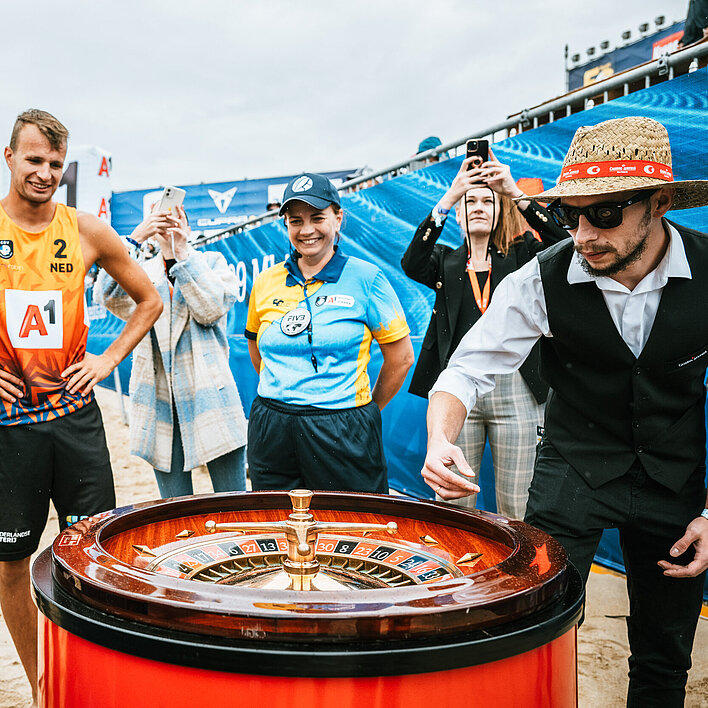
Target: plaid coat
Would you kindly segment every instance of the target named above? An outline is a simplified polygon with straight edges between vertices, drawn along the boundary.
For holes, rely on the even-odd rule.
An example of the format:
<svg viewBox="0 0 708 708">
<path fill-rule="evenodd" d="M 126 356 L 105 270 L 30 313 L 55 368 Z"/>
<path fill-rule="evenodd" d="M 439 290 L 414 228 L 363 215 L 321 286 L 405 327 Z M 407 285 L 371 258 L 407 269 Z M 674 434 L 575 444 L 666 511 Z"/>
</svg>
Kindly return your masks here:
<svg viewBox="0 0 708 708">
<path fill-rule="evenodd" d="M 146 261 L 143 267 L 160 294 L 164 307 L 162 314 L 151 330 L 135 348 L 130 383 L 130 452 L 162 471 L 170 471 L 174 419 L 172 401 L 176 408 L 184 450 L 185 470 L 190 470 L 246 444 L 246 421 L 237 388 L 229 367 L 229 350 L 226 332 L 226 316 L 236 300 L 237 279 L 221 253 L 190 250 L 188 258 L 174 265 L 171 272 L 175 278 L 172 298 L 162 256 Z M 112 313 L 125 320 L 132 314 L 136 304 L 105 271 L 101 271 L 94 290 L 96 297 Z"/>
</svg>

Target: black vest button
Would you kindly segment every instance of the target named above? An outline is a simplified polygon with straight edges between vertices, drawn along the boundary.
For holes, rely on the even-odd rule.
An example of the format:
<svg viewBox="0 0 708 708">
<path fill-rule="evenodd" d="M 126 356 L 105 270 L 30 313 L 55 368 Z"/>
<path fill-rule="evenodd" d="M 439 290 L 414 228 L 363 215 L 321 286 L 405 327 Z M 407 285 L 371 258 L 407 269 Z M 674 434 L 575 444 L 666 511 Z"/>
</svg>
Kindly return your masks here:
<svg viewBox="0 0 708 708">
<path fill-rule="evenodd" d="M 638 420 L 634 420 L 632 423 L 633 428 L 637 429 L 640 427 L 640 423 Z"/>
<path fill-rule="evenodd" d="M 443 285 L 441 281 L 437 281 L 435 285 L 436 289 L 438 289 L 442 288 L 442 284 Z"/>
<path fill-rule="evenodd" d="M 640 375 L 641 373 L 641 368 L 639 367 L 635 367 L 634 371 L 632 372 L 636 375 Z"/>
<path fill-rule="evenodd" d="M 643 453 L 644 451 L 644 447 L 640 445 L 640 446 L 637 447 L 636 450 L 637 453 Z"/>
</svg>

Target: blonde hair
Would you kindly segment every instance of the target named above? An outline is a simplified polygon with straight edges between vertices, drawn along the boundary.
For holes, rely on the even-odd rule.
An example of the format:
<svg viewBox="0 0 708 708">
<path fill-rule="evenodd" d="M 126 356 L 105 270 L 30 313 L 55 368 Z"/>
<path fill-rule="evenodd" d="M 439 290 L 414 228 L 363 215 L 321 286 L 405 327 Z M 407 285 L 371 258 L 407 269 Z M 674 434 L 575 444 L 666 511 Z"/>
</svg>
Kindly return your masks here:
<svg viewBox="0 0 708 708">
<path fill-rule="evenodd" d="M 37 109 L 29 109 L 19 114 L 13 127 L 9 145 L 12 150 L 16 150 L 18 137 L 20 132 L 25 125 L 35 125 L 43 136 L 48 140 L 53 150 L 60 150 L 65 147 L 67 142 L 69 133 L 65 126 L 51 114 L 45 111 Z"/>
</svg>

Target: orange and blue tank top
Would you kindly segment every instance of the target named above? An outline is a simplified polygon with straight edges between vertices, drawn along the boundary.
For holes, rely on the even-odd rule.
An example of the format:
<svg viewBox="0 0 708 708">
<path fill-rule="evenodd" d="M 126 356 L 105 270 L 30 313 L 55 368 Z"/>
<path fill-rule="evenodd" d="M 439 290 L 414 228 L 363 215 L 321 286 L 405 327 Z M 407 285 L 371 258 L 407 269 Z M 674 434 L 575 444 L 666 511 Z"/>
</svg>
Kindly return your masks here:
<svg viewBox="0 0 708 708">
<path fill-rule="evenodd" d="M 0 367 L 24 381 L 24 397 L 12 403 L 0 399 L 0 425 L 14 425 L 49 421 L 77 410 L 92 400 L 93 395 L 69 394 L 60 372 L 84 357 L 88 332 L 88 322 L 84 294 L 85 269 L 81 247 L 76 209 L 57 203 L 53 219 L 45 229 L 37 233 L 25 231 L 12 221 L 0 205 Z"/>
</svg>

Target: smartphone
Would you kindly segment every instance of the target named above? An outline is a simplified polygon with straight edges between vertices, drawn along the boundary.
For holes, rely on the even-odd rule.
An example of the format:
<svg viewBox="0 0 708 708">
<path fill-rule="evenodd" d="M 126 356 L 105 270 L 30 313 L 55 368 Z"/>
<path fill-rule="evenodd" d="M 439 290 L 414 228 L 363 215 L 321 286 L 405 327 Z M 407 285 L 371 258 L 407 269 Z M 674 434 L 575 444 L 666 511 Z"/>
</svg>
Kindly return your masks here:
<svg viewBox="0 0 708 708">
<path fill-rule="evenodd" d="M 177 207 L 182 206 L 186 194 L 186 190 L 171 186 L 166 186 L 161 197 L 157 207 L 157 212 L 168 212 Z"/>
<path fill-rule="evenodd" d="M 489 144 L 487 140 L 483 139 L 476 139 L 472 140 L 468 140 L 466 144 L 466 158 L 475 157 L 479 158 L 479 164 L 487 162 L 489 158 Z M 476 163 L 471 163 L 469 170 Z"/>
</svg>

